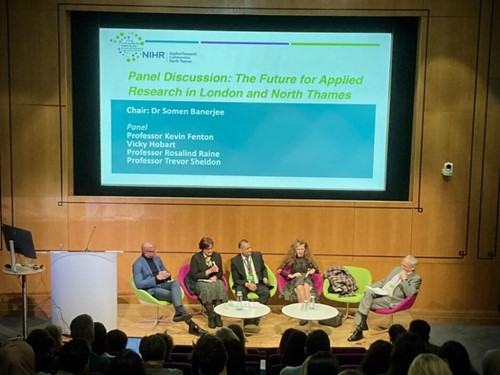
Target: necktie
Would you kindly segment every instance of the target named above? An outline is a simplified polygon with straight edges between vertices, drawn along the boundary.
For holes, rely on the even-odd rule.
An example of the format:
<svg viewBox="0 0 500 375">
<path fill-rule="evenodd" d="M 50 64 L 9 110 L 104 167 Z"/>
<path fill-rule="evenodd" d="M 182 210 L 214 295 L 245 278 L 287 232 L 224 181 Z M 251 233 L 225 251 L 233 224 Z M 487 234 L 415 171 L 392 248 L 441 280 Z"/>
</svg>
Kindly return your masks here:
<svg viewBox="0 0 500 375">
<path fill-rule="evenodd" d="M 256 275 L 253 271 L 253 270 L 250 257 L 246 257 L 245 256 L 244 261 L 247 275 L 252 277 L 251 281 L 254 283 L 258 283 L 258 280 Z"/>
</svg>

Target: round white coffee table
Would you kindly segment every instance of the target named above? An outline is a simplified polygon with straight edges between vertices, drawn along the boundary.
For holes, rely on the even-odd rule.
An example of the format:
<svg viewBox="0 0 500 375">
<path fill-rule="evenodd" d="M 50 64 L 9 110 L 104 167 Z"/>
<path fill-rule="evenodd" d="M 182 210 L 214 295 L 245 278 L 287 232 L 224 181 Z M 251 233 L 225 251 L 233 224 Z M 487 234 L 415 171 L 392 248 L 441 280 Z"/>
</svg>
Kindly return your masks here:
<svg viewBox="0 0 500 375">
<path fill-rule="evenodd" d="M 268 306 L 260 303 L 256 302 L 243 301 L 242 305 L 242 309 L 238 310 L 237 308 L 236 301 L 228 301 L 228 302 L 217 305 L 214 310 L 218 314 L 222 316 L 232 318 L 241 319 L 241 324 L 243 328 L 245 318 L 246 319 L 250 319 L 259 318 L 268 314 L 271 310 Z"/>
<path fill-rule="evenodd" d="M 314 304 L 314 308 L 309 308 L 311 307 L 307 303 L 305 307 L 303 303 L 296 303 L 287 305 L 282 308 L 282 313 L 290 317 L 301 320 L 308 320 L 308 333 L 311 329 L 311 323 L 314 319 L 314 321 L 333 318 L 338 315 L 338 310 L 331 306 L 323 304 L 317 303 Z"/>
</svg>

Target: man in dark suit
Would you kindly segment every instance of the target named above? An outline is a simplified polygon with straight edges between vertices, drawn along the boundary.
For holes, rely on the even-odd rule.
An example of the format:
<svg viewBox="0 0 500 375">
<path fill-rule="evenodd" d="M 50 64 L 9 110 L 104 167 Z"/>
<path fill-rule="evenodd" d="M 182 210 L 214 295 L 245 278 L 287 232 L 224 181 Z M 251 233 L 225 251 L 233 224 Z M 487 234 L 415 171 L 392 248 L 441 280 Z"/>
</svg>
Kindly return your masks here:
<svg viewBox="0 0 500 375">
<path fill-rule="evenodd" d="M 261 252 L 253 251 L 250 242 L 245 239 L 239 241 L 238 246 L 240 253 L 231 259 L 231 273 L 234 283 L 233 288 L 236 293 L 241 290 L 244 300 L 248 299 L 247 294 L 252 292 L 258 295 L 258 303 L 266 304 L 270 296 L 269 288 L 272 287 L 269 283 L 267 269 Z M 249 324 L 258 324 L 259 319 L 249 319 L 244 323 Z"/>
</svg>

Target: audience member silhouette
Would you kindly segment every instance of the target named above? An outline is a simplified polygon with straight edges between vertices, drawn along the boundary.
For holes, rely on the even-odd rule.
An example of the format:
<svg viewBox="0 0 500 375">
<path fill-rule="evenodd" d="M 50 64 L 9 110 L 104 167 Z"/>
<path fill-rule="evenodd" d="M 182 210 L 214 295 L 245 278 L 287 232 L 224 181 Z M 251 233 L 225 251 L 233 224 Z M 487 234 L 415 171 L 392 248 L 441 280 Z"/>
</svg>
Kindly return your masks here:
<svg viewBox="0 0 500 375">
<path fill-rule="evenodd" d="M 389 328 L 388 333 L 390 342 L 394 344 L 394 343 L 398 337 L 402 334 L 407 332 L 406 328 L 400 324 L 392 324 Z"/>
<path fill-rule="evenodd" d="M 70 334 L 73 339 L 83 339 L 88 345 L 89 349 L 91 349 L 91 345 L 94 339 L 94 324 L 93 320 L 91 316 L 87 314 L 81 314 L 76 317 L 71 321 L 70 326 Z M 89 372 L 105 373 L 110 365 L 110 359 L 108 358 L 102 357 L 90 351 L 89 368 Z"/>
<path fill-rule="evenodd" d="M 419 319 L 411 321 L 409 327 L 409 331 L 416 334 L 422 338 L 426 344 L 428 353 L 438 354 L 439 350 L 439 346 L 433 344 L 429 342 L 430 338 L 431 327 L 427 321 Z"/>
<path fill-rule="evenodd" d="M 314 354 L 321 351 L 331 351 L 330 340 L 328 336 L 324 330 L 319 329 L 312 332 L 308 335 L 306 339 L 305 349 L 306 358 L 301 365 L 295 366 L 287 366 L 281 371 L 280 375 L 297 375 L 305 373 L 308 363 L 309 358 Z"/>
<path fill-rule="evenodd" d="M 439 356 L 447 361 L 453 375 L 478 375 L 477 370 L 476 372 L 471 363 L 469 355 L 465 347 L 460 343 L 456 341 L 448 341 L 443 344 L 439 350 Z"/>
<path fill-rule="evenodd" d="M 320 351 L 311 355 L 308 360 L 305 374 L 316 375 L 337 375 L 340 370 L 340 364 L 336 356 L 330 351 Z"/>
<path fill-rule="evenodd" d="M 182 371 L 178 369 L 163 368 L 166 356 L 166 345 L 164 340 L 160 334 L 152 334 L 154 335 L 144 336 L 139 345 L 139 351 L 142 357 L 146 375 L 158 375 L 162 374 L 169 375 L 182 375 Z"/>
<path fill-rule="evenodd" d="M 57 355 L 57 353 L 60 347 L 62 347 L 63 343 L 62 332 L 62 328 L 59 326 L 51 324 L 50 324 L 45 327 L 45 328 L 49 334 L 54 340 L 54 345 L 52 349 L 53 353 L 51 354 Z"/>
<path fill-rule="evenodd" d="M 226 363 L 228 359 L 228 355 L 221 339 L 209 333 L 206 333 L 201 336 L 193 347 L 192 356 L 193 364 L 199 369 L 200 375 L 216 375 L 225 374 Z"/>
<path fill-rule="evenodd" d="M 22 340 L 12 340 L 7 342 L 0 347 L 0 374 L 4 375 L 30 375 L 35 374 L 35 354 L 32 347 L 29 344 Z"/>
<path fill-rule="evenodd" d="M 306 357 L 305 351 L 305 347 L 307 338 L 307 334 L 299 330 L 297 330 L 291 333 L 286 346 L 283 352 L 282 365 L 287 366 L 300 366 L 304 361 Z"/>
<path fill-rule="evenodd" d="M 365 375 L 381 375 L 386 374 L 389 368 L 389 360 L 390 356 L 393 346 L 390 342 L 383 340 L 377 340 L 371 344 L 366 353 L 364 354 L 360 364 L 360 368 Z"/>
<path fill-rule="evenodd" d="M 35 356 L 35 371 L 40 372 L 49 373 L 52 367 L 53 362 L 55 358 L 53 354 L 54 339 L 50 336 L 47 330 L 42 328 L 43 329 L 34 329 L 27 335 L 26 342 L 33 348 Z"/>
<path fill-rule="evenodd" d="M 488 351 L 487 351 L 483 359 L 482 363 L 482 367 L 483 375 L 496 375 L 500 374 L 500 349 L 493 349 Z"/>
<path fill-rule="evenodd" d="M 447 363 L 442 359 L 438 356 L 432 353 L 424 353 L 417 356 L 413 361 L 410 366 L 408 371 L 408 375 L 453 375 Z"/>
<path fill-rule="evenodd" d="M 103 356 L 105 352 L 107 344 L 107 330 L 103 323 L 99 322 L 94 322 L 94 339 L 91 344 L 91 351 L 100 356 Z"/>
<path fill-rule="evenodd" d="M 284 354 L 285 350 L 288 345 L 288 343 L 290 336 L 293 332 L 300 332 L 298 329 L 294 328 L 288 328 L 283 332 L 281 336 L 279 345 L 278 349 L 278 353 L 280 354 Z"/>
<path fill-rule="evenodd" d="M 241 326 L 241 325 L 232 323 L 234 324 L 230 324 L 226 327 L 233 331 L 238 338 L 243 348 L 245 354 L 247 353 L 246 348 L 246 338 L 243 330 Z"/>
<path fill-rule="evenodd" d="M 245 357 L 244 348 L 239 339 L 236 335 L 230 328 L 222 327 L 216 332 L 216 336 L 222 340 L 228 356 L 228 359 L 226 365 L 226 369 L 227 375 L 239 375 L 248 374 L 250 371 L 246 368 L 245 361 Z"/>
<path fill-rule="evenodd" d="M 386 375 L 407 375 L 408 370 L 414 358 L 418 355 L 426 352 L 425 342 L 418 336 L 413 333 L 407 332 L 398 337 L 398 338 L 394 344 L 389 361 L 389 369 Z"/>
<path fill-rule="evenodd" d="M 114 329 L 107 332 L 106 337 L 106 352 L 109 357 L 114 357 L 116 356 L 127 347 L 128 342 L 128 338 L 127 334 L 123 331 L 118 329 Z"/>
<path fill-rule="evenodd" d="M 360 370 L 354 369 L 344 369 L 337 374 L 340 375 L 364 375 Z"/>
<path fill-rule="evenodd" d="M 142 360 L 138 353 L 130 349 L 124 349 L 115 356 L 112 360 L 108 371 L 106 375 L 145 375 L 145 370 L 143 365 Z"/>
<path fill-rule="evenodd" d="M 87 373 L 89 367 L 90 349 L 88 342 L 84 339 L 76 338 L 65 344 L 60 348 L 58 357 L 59 361 L 59 369 L 56 375 L 65 375 L 69 374 L 82 375 Z"/>
<path fill-rule="evenodd" d="M 174 346 L 174 341 L 172 336 L 165 331 L 166 332 L 161 333 L 157 333 L 163 340 L 165 344 L 166 348 L 164 360 L 164 362 L 172 361 L 170 355 Z"/>
</svg>

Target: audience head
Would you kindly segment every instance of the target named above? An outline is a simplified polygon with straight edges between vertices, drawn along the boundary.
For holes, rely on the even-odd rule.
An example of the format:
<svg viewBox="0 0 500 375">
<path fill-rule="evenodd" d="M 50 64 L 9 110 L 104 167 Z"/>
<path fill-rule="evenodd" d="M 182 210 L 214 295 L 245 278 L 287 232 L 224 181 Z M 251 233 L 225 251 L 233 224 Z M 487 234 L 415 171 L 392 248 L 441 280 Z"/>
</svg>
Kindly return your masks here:
<svg viewBox="0 0 500 375">
<path fill-rule="evenodd" d="M 75 338 L 70 341 L 62 346 L 59 351 L 58 356 L 61 370 L 74 374 L 84 374 L 88 371 L 90 352 L 90 348 L 87 341 L 79 338 Z"/>
<path fill-rule="evenodd" d="M 387 341 L 383 340 L 377 340 L 371 344 L 367 351 L 363 356 L 361 362 L 360 367 L 362 371 L 365 375 L 377 375 L 386 374 L 388 370 L 389 366 L 389 360 L 391 352 L 393 347 L 391 343 Z"/>
<path fill-rule="evenodd" d="M 472 374 L 476 373 L 472 366 L 470 360 L 469 355 L 465 347 L 460 343 L 456 341 L 448 341 L 443 344 L 439 350 L 439 356 L 447 361 L 453 375 L 468 374 Z"/>
<path fill-rule="evenodd" d="M 246 341 L 246 340 L 243 329 L 240 324 L 230 324 L 226 327 L 232 330 L 238 338 L 241 343 L 243 347 L 245 347 Z"/>
<path fill-rule="evenodd" d="M 431 327 L 428 322 L 425 321 L 425 320 L 417 319 L 411 322 L 409 326 L 409 331 L 414 333 L 421 337 L 425 342 L 429 342 L 430 336 Z"/>
<path fill-rule="evenodd" d="M 306 373 L 312 375 L 336 375 L 340 370 L 340 365 L 338 360 L 336 356 L 329 350 L 327 351 L 320 351 L 316 352 L 310 356 L 307 362 L 307 368 Z"/>
<path fill-rule="evenodd" d="M 487 351 L 483 359 L 482 363 L 482 367 L 483 375 L 496 375 L 500 374 L 500 349 L 493 349 L 488 351 Z"/>
<path fill-rule="evenodd" d="M 35 355 L 32 347 L 26 342 L 22 340 L 12 340 L 7 342 L 0 347 L 0 374 L 8 374 L 25 375 L 35 374 Z"/>
<path fill-rule="evenodd" d="M 91 316 L 87 314 L 81 314 L 76 317 L 71 321 L 70 326 L 70 334 L 73 339 L 82 339 L 86 341 L 90 348 L 90 346 L 94 339 L 94 324 L 93 320 Z"/>
<path fill-rule="evenodd" d="M 305 350 L 307 355 L 311 355 L 317 352 L 324 351 L 330 351 L 331 349 L 329 336 L 327 334 L 324 330 L 319 329 L 312 332 L 307 336 Z"/>
<path fill-rule="evenodd" d="M 106 339 L 107 341 L 107 331 L 103 323 L 99 322 L 94 322 L 94 339 L 91 344 L 91 351 L 98 355 L 103 355 L 106 349 L 107 344 Z"/>
<path fill-rule="evenodd" d="M 166 349 L 166 345 L 162 337 L 158 334 L 152 334 L 154 335 L 144 336 L 141 340 L 139 346 L 139 351 L 142 357 L 143 362 L 159 362 L 163 363 L 165 359 Z"/>
<path fill-rule="evenodd" d="M 26 342 L 31 345 L 36 355 L 45 354 L 50 354 L 54 345 L 54 340 L 46 329 L 34 329 L 27 335 Z"/>
<path fill-rule="evenodd" d="M 305 353 L 305 348 L 307 337 L 305 332 L 297 330 L 291 333 L 286 346 L 283 352 L 282 364 L 286 366 L 300 366 L 304 361 L 306 356 Z"/>
<path fill-rule="evenodd" d="M 408 332 L 399 336 L 395 342 L 389 360 L 389 368 L 388 375 L 406 375 L 408 371 L 409 367 L 416 356 L 426 352 L 426 346 L 424 341 L 418 336 L 412 333 Z"/>
<path fill-rule="evenodd" d="M 216 332 L 216 336 L 221 339 L 227 352 L 228 358 L 226 365 L 226 370 L 228 375 L 244 374 L 245 370 L 245 355 L 243 346 L 239 339 L 236 335 L 230 328 L 222 327 Z"/>
<path fill-rule="evenodd" d="M 408 375 L 452 375 L 451 371 L 447 363 L 442 359 L 436 355 L 431 353 L 424 353 L 417 356 L 413 361 L 410 366 L 408 371 Z"/>
<path fill-rule="evenodd" d="M 208 333 L 204 333 L 193 346 L 192 357 L 193 362 L 200 371 L 201 375 L 218 375 L 224 372 L 228 356 L 222 340 L 214 335 Z"/>
<path fill-rule="evenodd" d="M 282 333 L 279 345 L 278 352 L 278 353 L 283 354 L 286 347 L 287 347 L 290 336 L 293 332 L 300 331 L 294 328 L 288 328 Z"/>
<path fill-rule="evenodd" d="M 57 351 L 63 344 L 62 332 L 62 328 L 61 327 L 56 325 L 50 324 L 45 327 L 45 328 L 54 341 L 53 351 Z"/>
<path fill-rule="evenodd" d="M 394 343 L 398 337 L 402 334 L 407 332 L 406 328 L 404 327 L 400 324 L 392 324 L 389 328 L 388 332 L 389 338 L 391 343 Z"/>
<path fill-rule="evenodd" d="M 119 353 L 126 348 L 128 341 L 128 336 L 122 331 L 118 329 L 114 329 L 107 332 L 106 336 L 107 340 L 107 344 L 106 351 L 109 355 L 115 356 Z"/>
<path fill-rule="evenodd" d="M 162 333 L 157 334 L 162 338 L 164 342 L 166 347 L 165 356 L 165 360 L 169 359 L 170 357 L 171 352 L 174 345 L 174 341 L 172 336 L 166 332 Z"/>
<path fill-rule="evenodd" d="M 145 370 L 142 361 L 141 357 L 134 351 L 130 349 L 124 349 L 116 355 L 113 359 L 110 365 L 107 375 L 145 375 Z"/>
</svg>

